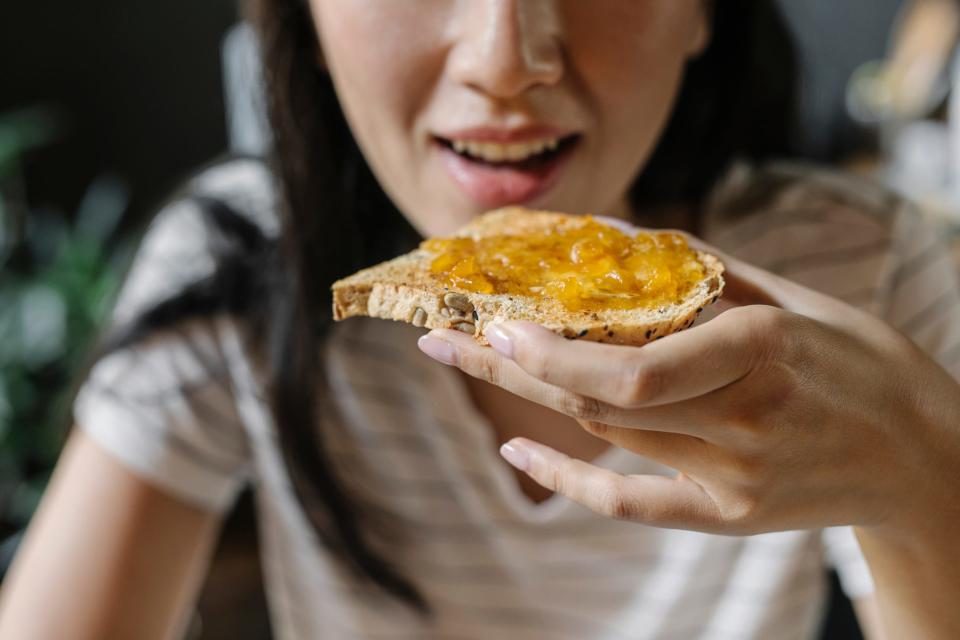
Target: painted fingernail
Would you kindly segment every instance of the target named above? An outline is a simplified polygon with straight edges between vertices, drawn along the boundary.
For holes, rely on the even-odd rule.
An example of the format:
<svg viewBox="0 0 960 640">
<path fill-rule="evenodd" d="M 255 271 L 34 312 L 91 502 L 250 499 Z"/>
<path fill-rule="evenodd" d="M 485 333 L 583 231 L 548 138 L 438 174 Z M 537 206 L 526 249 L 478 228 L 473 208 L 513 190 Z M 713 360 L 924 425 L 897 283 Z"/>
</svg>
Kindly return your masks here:
<svg viewBox="0 0 960 640">
<path fill-rule="evenodd" d="M 487 326 L 484 334 L 492 348 L 504 356 L 509 358 L 513 358 L 514 347 L 512 338 L 499 324 L 495 323 Z"/>
<path fill-rule="evenodd" d="M 417 344 L 421 351 L 430 357 L 444 364 L 454 366 L 457 362 L 457 352 L 453 345 L 429 333 L 420 337 Z"/>
<path fill-rule="evenodd" d="M 530 458 L 529 451 L 521 445 L 516 444 L 511 441 L 502 445 L 500 449 L 500 453 L 503 458 L 514 467 L 521 471 L 525 472 L 529 470 L 529 464 Z"/>
</svg>

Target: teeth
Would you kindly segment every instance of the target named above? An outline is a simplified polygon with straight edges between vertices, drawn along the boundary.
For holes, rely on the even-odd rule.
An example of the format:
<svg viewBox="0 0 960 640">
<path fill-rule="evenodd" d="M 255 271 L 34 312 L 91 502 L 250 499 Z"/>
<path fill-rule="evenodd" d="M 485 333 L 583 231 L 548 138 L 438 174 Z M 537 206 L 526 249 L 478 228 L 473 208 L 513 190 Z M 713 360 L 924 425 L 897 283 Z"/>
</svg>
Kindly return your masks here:
<svg viewBox="0 0 960 640">
<path fill-rule="evenodd" d="M 453 149 L 458 153 L 467 155 L 490 162 L 501 162 L 505 161 L 516 162 L 525 160 L 546 151 L 555 151 L 559 146 L 560 138 L 551 138 L 522 143 L 504 144 L 492 142 L 484 142 L 465 140 L 452 140 Z"/>
</svg>

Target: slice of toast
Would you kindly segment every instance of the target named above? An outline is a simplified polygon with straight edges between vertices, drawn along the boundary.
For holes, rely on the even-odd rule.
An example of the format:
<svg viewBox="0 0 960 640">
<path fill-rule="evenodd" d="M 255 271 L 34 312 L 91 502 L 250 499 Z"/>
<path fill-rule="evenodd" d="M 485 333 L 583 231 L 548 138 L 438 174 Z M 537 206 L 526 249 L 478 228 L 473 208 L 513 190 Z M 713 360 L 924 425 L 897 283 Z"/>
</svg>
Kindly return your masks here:
<svg viewBox="0 0 960 640">
<path fill-rule="evenodd" d="M 616 344 L 641 345 L 691 326 L 704 308 L 718 299 L 724 287 L 722 263 L 714 256 L 698 251 L 698 257 L 704 266 L 706 275 L 680 303 L 657 308 L 611 309 L 571 311 L 558 300 L 535 296 L 476 293 L 449 287 L 429 268 L 436 255 L 420 247 L 415 251 L 356 273 L 335 283 L 332 288 L 334 319 L 339 321 L 353 316 L 367 316 L 411 323 L 420 327 L 457 329 L 472 334 L 479 343 L 488 344 L 484 335 L 486 324 L 503 320 L 525 320 L 537 323 L 563 336 Z M 519 235 L 551 229 L 561 230 L 583 225 L 585 217 L 511 207 L 490 212 L 479 217 L 458 231 L 456 235 L 478 238 L 499 235 Z"/>
</svg>

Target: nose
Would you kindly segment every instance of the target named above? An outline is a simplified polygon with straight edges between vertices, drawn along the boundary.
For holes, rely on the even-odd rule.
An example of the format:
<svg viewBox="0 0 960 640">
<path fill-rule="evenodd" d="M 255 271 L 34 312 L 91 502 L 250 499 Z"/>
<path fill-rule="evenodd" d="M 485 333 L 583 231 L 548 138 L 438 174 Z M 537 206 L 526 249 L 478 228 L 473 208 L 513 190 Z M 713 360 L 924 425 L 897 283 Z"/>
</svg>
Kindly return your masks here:
<svg viewBox="0 0 960 640">
<path fill-rule="evenodd" d="M 504 99 L 513 98 L 535 86 L 556 84 L 563 77 L 564 63 L 556 4 L 556 0 L 472 0 L 465 5 L 456 37 L 448 58 L 448 74 L 456 81 L 495 98 Z"/>
</svg>

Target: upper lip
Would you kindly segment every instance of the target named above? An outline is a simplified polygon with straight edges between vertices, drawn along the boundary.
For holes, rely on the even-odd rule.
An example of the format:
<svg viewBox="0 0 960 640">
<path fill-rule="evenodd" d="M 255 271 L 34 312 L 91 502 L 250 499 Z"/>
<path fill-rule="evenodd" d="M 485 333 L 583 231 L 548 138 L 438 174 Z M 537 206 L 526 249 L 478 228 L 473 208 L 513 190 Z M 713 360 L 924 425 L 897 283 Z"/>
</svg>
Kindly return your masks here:
<svg viewBox="0 0 960 640">
<path fill-rule="evenodd" d="M 532 125 L 511 128 L 492 126 L 471 127 L 435 133 L 437 137 L 450 141 L 459 140 L 481 142 L 518 143 L 554 138 L 564 138 L 576 133 L 575 131 L 547 125 Z"/>
</svg>

